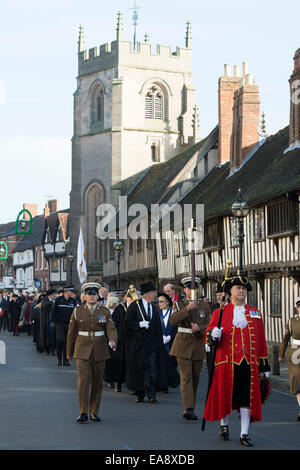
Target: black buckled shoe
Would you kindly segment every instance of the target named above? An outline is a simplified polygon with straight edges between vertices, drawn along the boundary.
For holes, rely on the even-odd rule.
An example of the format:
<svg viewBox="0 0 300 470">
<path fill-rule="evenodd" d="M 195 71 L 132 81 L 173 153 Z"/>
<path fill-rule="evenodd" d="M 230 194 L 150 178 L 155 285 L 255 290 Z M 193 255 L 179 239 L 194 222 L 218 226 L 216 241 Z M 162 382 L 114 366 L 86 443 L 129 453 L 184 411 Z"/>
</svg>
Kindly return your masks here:
<svg viewBox="0 0 300 470">
<path fill-rule="evenodd" d="M 219 435 L 222 440 L 227 441 L 229 440 L 229 426 L 227 425 L 220 425 L 220 430 Z"/>
<path fill-rule="evenodd" d="M 82 423 L 89 421 L 88 420 L 88 415 L 85 413 L 81 413 L 79 417 L 77 419 L 76 417 L 76 422 L 81 424 Z"/>
<path fill-rule="evenodd" d="M 189 420 L 194 420 L 192 421 L 198 420 L 198 418 L 194 413 L 193 409 L 188 409 L 184 412 L 183 417 L 184 419 Z"/>
<path fill-rule="evenodd" d="M 252 443 L 248 434 L 242 434 L 242 436 L 240 438 L 240 442 L 242 446 L 251 447 L 253 447 L 253 443 Z"/>
<path fill-rule="evenodd" d="M 150 404 L 151 403 L 154 404 L 152 403 L 157 403 L 157 400 L 155 396 L 154 396 L 152 397 L 151 397 L 148 399 Z"/>
<path fill-rule="evenodd" d="M 135 400 L 136 403 L 139 403 L 144 402 L 144 397 L 138 396 L 137 397 Z"/>
<path fill-rule="evenodd" d="M 99 416 L 95 414 L 91 414 L 89 418 L 90 420 L 96 422 L 100 422 L 101 420 Z"/>
</svg>

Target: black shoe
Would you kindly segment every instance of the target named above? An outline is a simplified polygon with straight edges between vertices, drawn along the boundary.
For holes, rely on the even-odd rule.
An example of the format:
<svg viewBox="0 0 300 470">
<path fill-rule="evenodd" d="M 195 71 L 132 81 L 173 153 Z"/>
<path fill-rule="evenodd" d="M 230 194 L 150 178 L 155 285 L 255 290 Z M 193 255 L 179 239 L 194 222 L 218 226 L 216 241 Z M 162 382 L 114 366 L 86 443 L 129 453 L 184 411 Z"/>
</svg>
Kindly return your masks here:
<svg viewBox="0 0 300 470">
<path fill-rule="evenodd" d="M 144 397 L 138 396 L 137 397 L 135 400 L 136 403 L 144 402 Z"/>
<path fill-rule="evenodd" d="M 187 420 L 196 420 L 199 418 L 194 414 L 193 409 L 188 409 L 184 412 L 183 417 Z"/>
<path fill-rule="evenodd" d="M 109 383 L 107 384 L 108 388 L 112 389 L 115 388 L 115 384 L 113 383 Z"/>
<path fill-rule="evenodd" d="M 57 366 L 61 366 L 62 365 L 62 361 L 61 360 L 57 360 Z"/>
<path fill-rule="evenodd" d="M 88 421 L 88 415 L 84 413 L 83 413 L 81 414 L 80 415 L 80 416 L 76 418 L 77 423 L 83 423 Z"/>
<path fill-rule="evenodd" d="M 157 400 L 155 396 L 153 397 L 151 397 L 148 399 L 149 403 L 153 403 L 151 404 L 156 403 L 157 403 Z"/>
<path fill-rule="evenodd" d="M 240 442 L 242 446 L 251 447 L 253 446 L 253 444 L 250 439 L 248 434 L 243 434 L 240 438 Z"/>
<path fill-rule="evenodd" d="M 90 420 L 96 422 L 100 422 L 101 420 L 99 416 L 95 414 L 91 414 L 89 417 Z"/>
<path fill-rule="evenodd" d="M 229 426 L 227 425 L 220 425 L 220 430 L 219 435 L 222 440 L 227 441 L 229 440 Z"/>
<path fill-rule="evenodd" d="M 115 392 L 121 392 L 122 390 L 121 386 L 116 385 L 115 388 Z"/>
<path fill-rule="evenodd" d="M 299 421 L 300 423 L 300 412 L 297 416 L 297 421 Z"/>
<path fill-rule="evenodd" d="M 64 360 L 66 361 L 63 361 L 63 366 L 70 366 L 70 362 L 68 360 Z"/>
</svg>

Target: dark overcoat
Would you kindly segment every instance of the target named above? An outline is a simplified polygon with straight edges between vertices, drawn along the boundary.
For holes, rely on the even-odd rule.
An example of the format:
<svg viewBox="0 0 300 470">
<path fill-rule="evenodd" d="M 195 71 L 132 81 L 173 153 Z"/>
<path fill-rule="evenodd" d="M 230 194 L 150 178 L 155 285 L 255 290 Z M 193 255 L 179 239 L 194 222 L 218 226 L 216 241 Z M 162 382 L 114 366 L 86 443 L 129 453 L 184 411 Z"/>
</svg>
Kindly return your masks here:
<svg viewBox="0 0 300 470">
<path fill-rule="evenodd" d="M 124 319 L 126 350 L 126 385 L 131 390 L 137 391 L 144 390 L 147 372 L 149 368 L 147 344 L 147 336 L 150 332 L 150 327 L 155 333 L 155 340 L 157 355 L 157 375 L 156 392 L 166 390 L 168 386 L 165 363 L 165 349 L 163 344 L 161 324 L 159 314 L 156 307 L 152 304 L 153 312 L 149 330 L 140 327 L 139 323 L 148 317 L 144 309 L 142 300 L 134 302 L 129 306 Z"/>
</svg>

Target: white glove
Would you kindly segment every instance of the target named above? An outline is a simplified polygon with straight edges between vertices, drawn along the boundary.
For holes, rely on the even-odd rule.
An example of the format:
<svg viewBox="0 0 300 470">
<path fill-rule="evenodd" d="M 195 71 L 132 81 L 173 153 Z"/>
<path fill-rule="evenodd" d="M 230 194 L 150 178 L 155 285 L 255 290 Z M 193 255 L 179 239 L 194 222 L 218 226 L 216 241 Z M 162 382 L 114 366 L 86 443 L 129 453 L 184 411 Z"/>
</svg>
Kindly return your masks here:
<svg viewBox="0 0 300 470">
<path fill-rule="evenodd" d="M 220 328 L 216 327 L 214 328 L 213 329 L 211 335 L 213 339 L 220 339 L 221 337 L 223 327 Z"/>
<path fill-rule="evenodd" d="M 171 340 L 171 336 L 169 335 L 167 336 L 163 335 L 163 343 L 166 344 Z"/>
<path fill-rule="evenodd" d="M 264 377 L 269 378 L 270 374 L 270 372 L 268 371 L 266 372 L 262 372 L 258 375 L 262 376 L 266 376 Z"/>
<path fill-rule="evenodd" d="M 141 321 L 143 322 L 139 322 L 139 324 L 140 328 L 144 328 L 148 329 L 149 327 L 149 321 Z"/>
</svg>

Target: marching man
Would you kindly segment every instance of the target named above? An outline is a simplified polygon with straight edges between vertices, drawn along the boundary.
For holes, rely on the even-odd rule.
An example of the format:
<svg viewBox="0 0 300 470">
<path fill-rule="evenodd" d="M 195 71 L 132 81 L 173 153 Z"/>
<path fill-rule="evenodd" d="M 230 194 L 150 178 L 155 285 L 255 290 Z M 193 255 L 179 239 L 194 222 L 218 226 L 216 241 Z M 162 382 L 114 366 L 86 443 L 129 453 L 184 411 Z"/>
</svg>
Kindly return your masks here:
<svg viewBox="0 0 300 470">
<path fill-rule="evenodd" d="M 253 446 L 248 433 L 250 421 L 252 422 L 261 420 L 261 401 L 260 378 L 268 377 L 270 369 L 262 316 L 258 309 L 245 303 L 247 292 L 252 290 L 252 286 L 245 276 L 236 276 L 225 281 L 224 291 L 231 295 L 231 302 L 224 306 L 221 328 L 217 327 L 220 312 L 220 308 L 214 311 L 206 333 L 206 343 L 212 347 L 217 340 L 219 342 L 216 353 L 214 373 L 204 412 L 204 419 L 210 421 L 221 420 L 220 427 L 220 438 L 226 441 L 229 440 L 229 416 L 234 408 L 240 412 L 241 423 L 240 444 L 249 448 Z"/>
<path fill-rule="evenodd" d="M 89 420 L 96 422 L 100 421 L 98 414 L 102 394 L 103 378 L 106 361 L 110 356 L 107 343 L 114 350 L 116 349 L 117 335 L 117 331 L 108 308 L 102 305 L 97 305 L 99 290 L 97 283 L 88 283 L 83 286 L 86 297 L 86 304 L 77 306 L 74 310 L 71 317 L 69 325 L 67 341 L 67 357 L 70 362 L 75 357 L 78 374 L 78 394 L 80 410 L 80 416 L 75 420 L 79 423 L 83 423 Z"/>
</svg>

